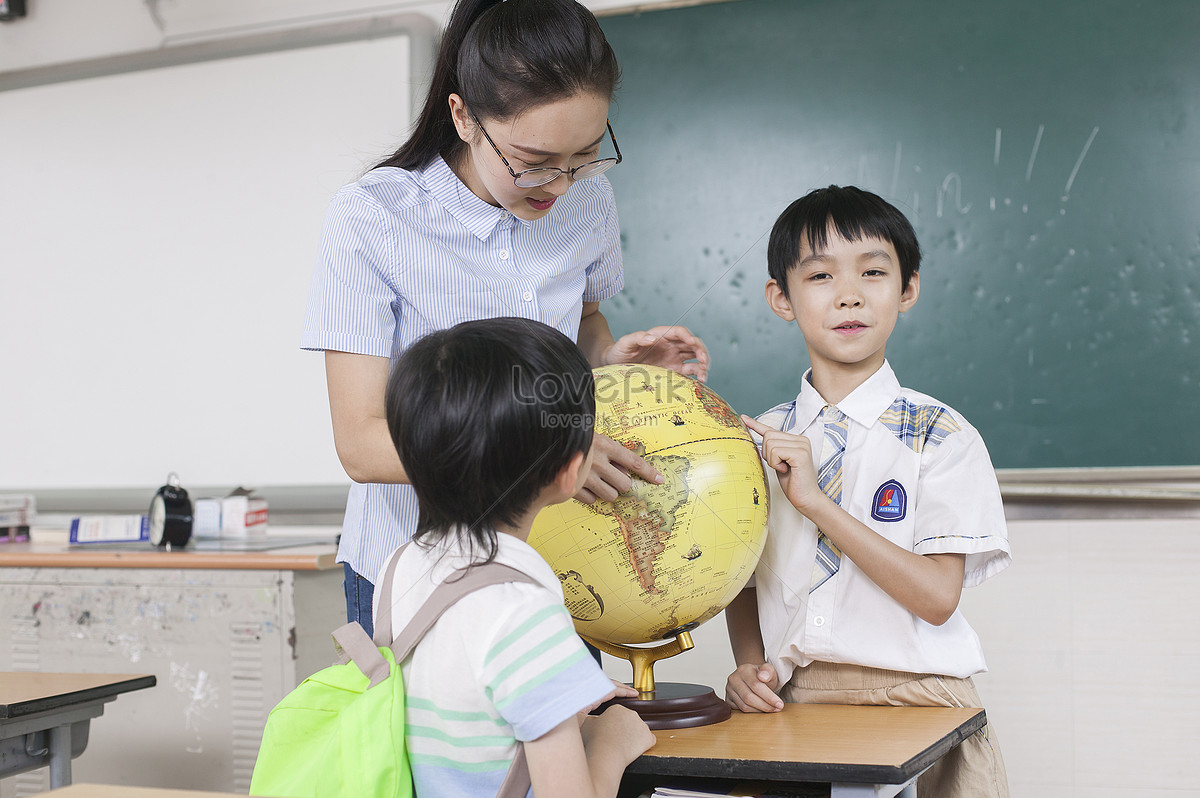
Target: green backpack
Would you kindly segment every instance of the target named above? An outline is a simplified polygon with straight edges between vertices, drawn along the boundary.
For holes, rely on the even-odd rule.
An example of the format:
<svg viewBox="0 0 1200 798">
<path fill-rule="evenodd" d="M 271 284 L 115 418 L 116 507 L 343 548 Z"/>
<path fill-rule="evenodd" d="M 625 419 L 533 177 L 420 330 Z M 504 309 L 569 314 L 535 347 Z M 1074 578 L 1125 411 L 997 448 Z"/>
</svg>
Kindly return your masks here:
<svg viewBox="0 0 1200 798">
<path fill-rule="evenodd" d="M 405 690 L 399 666 L 446 609 L 466 595 L 484 586 L 516 581 L 536 583 L 532 578 L 513 568 L 494 562 L 472 567 L 438 586 L 405 629 L 392 642 L 391 625 L 391 586 L 402 546 L 391 557 L 382 580 L 375 639 L 371 639 L 357 622 L 344 625 L 332 633 L 341 663 L 316 672 L 283 698 L 269 714 L 251 782 L 249 795 L 282 798 L 408 798 L 414 794 L 405 738 Z M 499 796 L 526 796 L 530 782 L 522 747 L 505 777 Z"/>
</svg>

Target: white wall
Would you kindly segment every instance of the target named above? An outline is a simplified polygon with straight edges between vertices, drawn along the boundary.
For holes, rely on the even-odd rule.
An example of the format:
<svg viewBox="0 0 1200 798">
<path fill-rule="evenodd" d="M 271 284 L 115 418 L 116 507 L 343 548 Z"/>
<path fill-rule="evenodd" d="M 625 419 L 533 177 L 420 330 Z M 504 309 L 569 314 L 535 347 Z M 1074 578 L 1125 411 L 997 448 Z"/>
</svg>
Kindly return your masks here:
<svg viewBox="0 0 1200 798">
<path fill-rule="evenodd" d="M 190 485 L 347 483 L 333 450 L 321 357 L 296 348 L 321 222 L 330 195 L 401 141 L 410 125 L 410 98 L 424 88 L 408 62 L 415 36 L 398 36 L 137 71 L 0 92 L 0 221 L 0 384 L 0 488 L 154 488 L 173 470 Z M 0 26 L 0 79 L 50 64 L 170 46 L 189 32 L 244 26 L 276 3 L 75 2 L 31 2 L 29 18 Z M 157 8 L 165 33 L 147 11 Z M 432 39 L 433 25 L 415 35 Z"/>
<path fill-rule="evenodd" d="M 409 125 L 406 36 L 127 73 L 0 93 L 0 212 L 4 233 L 0 241 L 0 488 L 155 487 L 173 470 L 192 485 L 337 483 L 347 481 L 333 452 L 321 357 L 296 348 L 323 212 L 331 194 L 395 145 Z"/>
<path fill-rule="evenodd" d="M 1195 576 L 1200 565 L 1200 518 L 1031 521 L 1009 523 L 1015 561 L 1007 573 L 964 595 L 963 609 L 983 639 L 991 671 L 978 679 L 981 694 L 997 727 L 1009 767 L 1014 796 L 1058 798 L 1062 796 L 1171 798 L 1196 794 L 1200 778 L 1200 730 L 1195 723 L 1200 696 L 1200 583 Z"/>
</svg>

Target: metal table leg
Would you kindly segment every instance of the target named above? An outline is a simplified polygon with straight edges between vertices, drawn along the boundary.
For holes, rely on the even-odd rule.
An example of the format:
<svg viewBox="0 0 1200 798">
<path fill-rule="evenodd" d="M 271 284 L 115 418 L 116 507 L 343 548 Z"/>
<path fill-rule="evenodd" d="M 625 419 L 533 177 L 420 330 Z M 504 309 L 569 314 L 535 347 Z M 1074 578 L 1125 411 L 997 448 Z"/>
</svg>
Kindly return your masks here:
<svg viewBox="0 0 1200 798">
<path fill-rule="evenodd" d="M 49 732 L 49 780 L 51 789 L 69 785 L 72 783 L 71 766 L 72 750 L 71 723 L 51 728 Z"/>
<path fill-rule="evenodd" d="M 830 791 L 831 798 L 916 798 L 916 780 L 922 774 L 919 774 L 903 784 L 877 784 L 873 785 L 861 784 L 833 783 Z"/>
</svg>

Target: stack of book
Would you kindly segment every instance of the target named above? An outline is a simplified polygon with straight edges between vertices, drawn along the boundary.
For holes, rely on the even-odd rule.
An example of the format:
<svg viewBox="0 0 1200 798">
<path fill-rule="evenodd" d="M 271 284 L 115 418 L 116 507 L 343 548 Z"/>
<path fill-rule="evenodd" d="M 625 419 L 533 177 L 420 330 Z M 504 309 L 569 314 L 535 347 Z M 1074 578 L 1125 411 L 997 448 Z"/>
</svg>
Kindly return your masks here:
<svg viewBox="0 0 1200 798">
<path fill-rule="evenodd" d="M 36 517 L 35 496 L 28 494 L 0 494 L 0 544 L 10 542 L 25 541 L 29 540 L 31 526 L 35 523 Z"/>
</svg>

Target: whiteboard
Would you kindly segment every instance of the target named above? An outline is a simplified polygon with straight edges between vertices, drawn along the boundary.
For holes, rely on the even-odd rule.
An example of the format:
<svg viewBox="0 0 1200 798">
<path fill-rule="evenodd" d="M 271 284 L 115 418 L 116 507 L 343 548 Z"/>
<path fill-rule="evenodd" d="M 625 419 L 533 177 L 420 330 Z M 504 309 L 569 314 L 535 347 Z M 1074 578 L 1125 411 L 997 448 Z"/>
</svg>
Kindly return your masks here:
<svg viewBox="0 0 1200 798">
<path fill-rule="evenodd" d="M 324 209 L 337 187 L 354 179 L 404 139 L 410 121 L 409 36 L 394 37 L 212 61 L 0 92 L 0 489 L 137 488 L 159 485 L 171 470 L 190 485 L 298 485 L 347 483 L 333 448 L 322 356 L 297 348 Z"/>
</svg>

